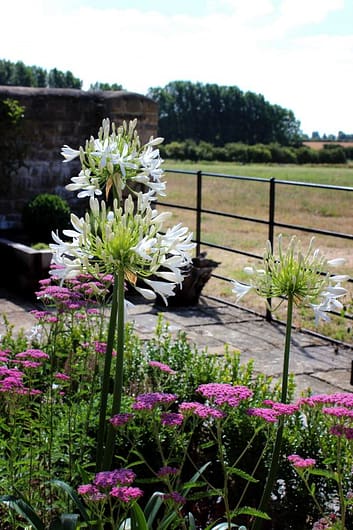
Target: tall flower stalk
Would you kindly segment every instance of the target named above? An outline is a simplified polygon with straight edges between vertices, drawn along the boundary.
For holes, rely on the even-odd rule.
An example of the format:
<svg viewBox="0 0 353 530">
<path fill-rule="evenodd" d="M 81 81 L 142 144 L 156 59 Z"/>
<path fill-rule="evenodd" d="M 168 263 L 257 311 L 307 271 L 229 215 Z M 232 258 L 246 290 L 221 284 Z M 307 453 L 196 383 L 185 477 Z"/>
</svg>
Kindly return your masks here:
<svg viewBox="0 0 353 530">
<path fill-rule="evenodd" d="M 327 312 L 334 308 L 341 309 L 343 306 L 339 299 L 346 294 L 346 290 L 341 286 L 341 282 L 348 278 L 343 275 L 331 275 L 328 271 L 329 266 L 341 264 L 344 260 L 327 260 L 320 250 L 314 248 L 314 239 L 312 238 L 306 253 L 302 251 L 301 243 L 295 236 L 291 238 L 286 250 L 283 249 L 281 234 L 278 238 L 278 255 L 274 254 L 271 244 L 267 242 L 263 258 L 263 267 L 259 269 L 249 267 L 245 270 L 250 274 L 251 280 L 249 284 L 242 284 L 235 280 L 233 291 L 236 295 L 238 300 L 252 290 L 267 300 L 275 298 L 280 298 L 279 305 L 285 300 L 287 301 L 287 313 L 282 375 L 281 402 L 287 404 L 291 335 L 294 306 L 309 305 L 314 310 L 316 322 L 329 319 Z M 283 416 L 279 421 L 268 475 L 259 508 L 262 511 L 266 511 L 278 470 L 281 450 L 284 426 Z M 262 519 L 256 518 L 253 525 L 253 530 L 259 530 L 262 526 Z"/>
<path fill-rule="evenodd" d="M 96 277 L 111 275 L 114 279 L 105 363 L 103 374 L 98 434 L 96 467 L 97 471 L 111 468 L 116 433 L 111 426 L 107 426 L 108 395 L 114 345 L 117 340 L 113 395 L 110 416 L 120 413 L 123 385 L 125 285 L 129 284 L 147 299 L 154 299 L 158 293 L 167 304 L 167 297 L 174 295 L 174 288 L 182 282 L 184 272 L 191 263 L 192 235 L 181 223 L 166 229 L 163 224 L 172 215 L 168 212 L 160 213 L 150 205 L 158 193 L 164 194 L 165 184 L 162 180 L 163 172 L 161 165 L 163 161 L 155 147 L 164 140 L 151 138 L 142 146 L 136 131 L 136 120 L 117 128 L 105 118 L 96 138 L 91 137 L 84 146 L 77 150 L 65 145 L 62 150 L 66 163 L 79 156 L 81 163 L 81 171 L 77 177 L 73 177 L 67 189 L 78 192 L 78 197 L 89 197 L 89 207 L 84 217 L 71 215 L 71 229 L 63 231 L 64 239 L 53 233 L 54 242 L 51 246 L 55 268 L 51 273 L 62 279 L 72 278 L 84 272 Z M 148 188 L 147 192 L 133 190 L 135 182 Z M 98 200 L 96 196 L 102 196 L 103 200 Z"/>
</svg>

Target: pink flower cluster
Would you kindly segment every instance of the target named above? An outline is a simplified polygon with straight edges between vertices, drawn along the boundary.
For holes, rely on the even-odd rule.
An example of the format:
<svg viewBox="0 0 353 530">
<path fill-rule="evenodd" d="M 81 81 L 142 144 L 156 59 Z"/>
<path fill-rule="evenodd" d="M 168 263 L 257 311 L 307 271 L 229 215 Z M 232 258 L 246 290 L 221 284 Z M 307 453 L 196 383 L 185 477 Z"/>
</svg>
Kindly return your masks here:
<svg viewBox="0 0 353 530">
<path fill-rule="evenodd" d="M 299 405 L 295 404 L 290 404 L 278 403 L 271 400 L 265 400 L 264 404 L 269 406 L 267 407 L 257 407 L 248 409 L 247 414 L 251 416 L 256 416 L 261 418 L 270 423 L 274 423 L 277 422 L 279 417 L 283 415 L 291 415 L 299 410 Z"/>
<path fill-rule="evenodd" d="M 111 424 L 115 427 L 119 427 L 124 425 L 127 423 L 134 417 L 133 414 L 129 413 L 119 413 L 114 416 L 109 420 Z"/>
<path fill-rule="evenodd" d="M 294 454 L 293 455 L 289 455 L 287 458 L 290 463 L 295 467 L 300 468 L 307 468 L 312 467 L 316 464 L 316 460 L 312 458 L 303 458 L 298 455 Z"/>
<path fill-rule="evenodd" d="M 348 440 L 352 440 L 353 438 L 353 428 L 351 427 L 347 427 L 341 424 L 337 424 L 339 425 L 335 425 L 330 428 L 330 433 L 331 435 L 344 437 Z"/>
<path fill-rule="evenodd" d="M 174 467 L 168 466 L 164 466 L 160 468 L 157 474 L 159 477 L 163 477 L 169 475 L 176 475 L 180 473 L 179 469 Z"/>
<path fill-rule="evenodd" d="M 5 392 L 24 393 L 25 390 L 23 381 L 24 373 L 16 368 L 8 368 L 4 366 L 0 366 L 0 392 Z"/>
<path fill-rule="evenodd" d="M 349 407 L 353 408 L 353 393 L 346 393 L 342 393 L 324 394 L 319 394 L 315 395 L 305 398 L 301 398 L 298 402 L 299 405 L 305 405 L 314 406 L 322 404 L 331 404 L 336 406 Z"/>
<path fill-rule="evenodd" d="M 45 279 L 40 281 L 40 290 L 36 292 L 37 298 L 42 300 L 46 303 L 55 305 L 62 311 L 64 310 L 75 311 L 80 309 L 88 304 L 96 303 L 106 297 L 113 282 L 113 278 L 110 274 L 97 279 L 88 274 L 82 274 L 70 280 L 66 280 L 64 285 L 58 285 L 55 276 L 55 266 L 53 268 L 54 273 L 51 278 Z M 49 317 L 47 312 L 41 312 L 35 311 L 34 314 L 39 320 L 48 321 Z"/>
<path fill-rule="evenodd" d="M 337 516 L 334 514 L 330 514 L 330 515 L 319 519 L 319 521 L 315 522 L 313 525 L 312 530 L 332 530 L 333 526 L 331 526 L 337 522 Z"/>
<path fill-rule="evenodd" d="M 242 386 L 234 386 L 230 384 L 222 383 L 210 383 L 206 384 L 203 384 L 198 387 L 197 390 L 202 396 L 209 400 L 213 400 L 216 405 L 222 405 L 227 404 L 232 407 L 237 407 L 241 401 L 252 397 L 253 393 L 248 387 Z"/>
<path fill-rule="evenodd" d="M 95 502 L 104 501 L 110 496 L 116 498 L 123 503 L 128 503 L 138 499 L 143 495 L 143 491 L 139 488 L 130 486 L 134 480 L 136 475 L 132 470 L 123 468 L 110 471 L 103 471 L 96 474 L 94 478 L 93 483 L 82 485 L 78 487 L 78 493 L 85 496 L 87 500 Z"/>
<path fill-rule="evenodd" d="M 148 362 L 149 366 L 157 368 L 163 372 L 171 375 L 175 375 L 177 372 L 175 371 L 168 365 L 158 361 L 154 361 L 152 360 Z"/>
<path fill-rule="evenodd" d="M 182 424 L 184 419 L 183 415 L 179 413 L 167 412 L 161 414 L 161 421 L 162 425 L 167 426 L 178 426 Z"/>
<path fill-rule="evenodd" d="M 225 417 L 225 413 L 220 410 L 207 405 L 202 404 L 198 402 L 182 402 L 179 407 L 179 412 L 185 415 L 189 413 L 198 416 L 199 418 L 206 419 L 212 418 L 217 419 L 221 419 Z"/>
<path fill-rule="evenodd" d="M 118 487 L 113 487 L 110 493 L 111 496 L 116 498 L 122 502 L 124 503 L 128 503 L 132 501 L 136 500 L 142 496 L 143 492 L 140 488 L 136 487 L 131 487 L 122 486 Z"/>
<path fill-rule="evenodd" d="M 175 491 L 167 494 L 164 494 L 163 498 L 166 500 L 172 500 L 174 503 L 179 504 L 185 504 L 186 502 L 186 498 L 179 493 Z"/>
<path fill-rule="evenodd" d="M 122 468 L 111 471 L 106 471 L 98 472 L 95 476 L 93 483 L 97 486 L 104 488 L 108 488 L 114 486 L 118 484 L 123 485 L 130 485 L 134 481 L 136 476 L 134 472 L 129 469 Z"/>
<path fill-rule="evenodd" d="M 133 405 L 133 409 L 138 410 L 152 410 L 156 406 L 160 404 L 169 404 L 173 402 L 177 399 L 176 395 L 168 393 L 156 392 L 153 393 L 141 394 L 137 396 Z"/>
</svg>

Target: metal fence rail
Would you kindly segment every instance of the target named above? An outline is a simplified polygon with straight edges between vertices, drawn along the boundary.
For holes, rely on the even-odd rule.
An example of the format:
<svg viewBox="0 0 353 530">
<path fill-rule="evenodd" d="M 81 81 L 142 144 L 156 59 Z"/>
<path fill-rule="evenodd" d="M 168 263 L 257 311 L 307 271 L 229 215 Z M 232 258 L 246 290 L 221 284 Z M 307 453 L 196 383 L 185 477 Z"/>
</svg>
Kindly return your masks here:
<svg viewBox="0 0 353 530">
<path fill-rule="evenodd" d="M 267 226 L 267 237 L 273 246 L 275 230 L 277 228 L 284 228 L 304 232 L 323 235 L 335 238 L 353 241 L 353 234 L 339 232 L 310 227 L 298 224 L 289 224 L 276 221 L 276 199 L 277 189 L 282 186 L 295 187 L 303 187 L 320 189 L 324 189 L 334 192 L 346 192 L 353 193 L 353 187 L 301 182 L 285 180 L 281 180 L 274 178 L 265 178 L 223 174 L 201 171 L 192 171 L 172 169 L 167 169 L 166 173 L 183 174 L 195 177 L 195 206 L 189 206 L 161 201 L 157 202 L 162 205 L 173 208 L 178 208 L 195 212 L 196 218 L 196 227 L 194 241 L 196 244 L 196 254 L 199 255 L 202 247 L 210 247 L 231 253 L 239 254 L 256 259 L 261 259 L 263 256 L 247 252 L 243 249 L 224 246 L 205 241 L 202 237 L 203 230 L 202 221 L 202 215 L 205 214 L 233 219 L 238 219 L 252 223 L 262 224 Z M 203 184 L 205 178 L 220 179 L 228 179 L 240 181 L 247 181 L 260 183 L 268 187 L 268 209 L 266 219 L 262 219 L 254 217 L 249 217 L 237 214 L 219 211 L 203 208 Z M 212 276 L 230 283 L 231 279 L 214 273 Z M 269 321 L 272 319 L 271 312 L 267 310 L 266 317 Z M 345 314 L 345 318 L 352 319 L 353 317 Z M 338 315 L 338 313 L 332 313 Z"/>
</svg>

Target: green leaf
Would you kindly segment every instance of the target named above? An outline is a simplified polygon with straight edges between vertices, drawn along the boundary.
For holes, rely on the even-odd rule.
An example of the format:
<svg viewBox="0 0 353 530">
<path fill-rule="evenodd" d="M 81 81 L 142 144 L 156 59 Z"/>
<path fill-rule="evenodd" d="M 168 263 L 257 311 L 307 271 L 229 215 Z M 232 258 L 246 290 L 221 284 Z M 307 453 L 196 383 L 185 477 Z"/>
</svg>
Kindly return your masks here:
<svg viewBox="0 0 353 530">
<path fill-rule="evenodd" d="M 89 518 L 85 508 L 83 504 L 75 491 L 71 486 L 64 482 L 59 480 L 51 480 L 50 483 L 64 490 L 72 500 L 76 506 L 85 522 L 89 522 Z"/>
<path fill-rule="evenodd" d="M 140 507 L 136 502 L 132 507 L 131 510 L 131 530 L 148 530 L 148 525 L 144 514 Z"/>
<path fill-rule="evenodd" d="M 204 449 L 206 449 L 212 447 L 216 445 L 216 441 L 211 440 L 207 442 L 206 442 L 202 444 L 201 443 L 201 448 Z"/>
<path fill-rule="evenodd" d="M 268 520 L 272 519 L 264 512 L 251 507 L 249 507 L 245 506 L 231 512 L 232 517 L 235 517 L 239 515 L 248 515 Z"/>
<path fill-rule="evenodd" d="M 163 502 L 163 493 L 159 492 L 154 492 L 153 494 L 148 501 L 146 505 L 144 510 L 145 516 L 147 518 L 148 528 L 152 527 L 152 525 L 159 510 Z"/>
<path fill-rule="evenodd" d="M 190 511 L 187 516 L 188 524 L 188 530 L 196 530 L 196 523 L 193 515 Z"/>
<path fill-rule="evenodd" d="M 45 530 L 45 526 L 34 511 L 26 502 L 19 498 L 15 497 L 11 495 L 5 495 L 0 497 L 0 502 L 1 502 L 9 506 L 9 508 L 14 510 L 20 515 L 26 519 L 34 528 L 34 530 Z"/>
<path fill-rule="evenodd" d="M 184 486 L 182 490 L 182 492 L 184 495 L 188 492 L 191 487 L 191 484 L 196 483 L 202 474 L 207 468 L 211 463 L 211 461 L 210 461 L 205 464 L 198 470 L 197 471 L 187 483 L 187 486 Z"/>
<path fill-rule="evenodd" d="M 234 467 L 229 467 L 228 466 L 227 471 L 230 475 L 235 475 L 242 478 L 247 481 L 252 483 L 256 483 L 260 481 L 259 480 L 254 478 L 253 476 L 238 468 Z"/>
<path fill-rule="evenodd" d="M 205 482 L 201 481 L 197 481 L 193 482 L 189 481 L 183 484 L 183 488 L 188 489 L 203 487 L 205 486 Z"/>
<path fill-rule="evenodd" d="M 327 470 L 312 468 L 311 468 L 307 471 L 312 475 L 324 477 L 328 479 L 334 480 L 334 481 L 338 482 L 339 478 L 338 477 L 338 473 Z"/>
</svg>

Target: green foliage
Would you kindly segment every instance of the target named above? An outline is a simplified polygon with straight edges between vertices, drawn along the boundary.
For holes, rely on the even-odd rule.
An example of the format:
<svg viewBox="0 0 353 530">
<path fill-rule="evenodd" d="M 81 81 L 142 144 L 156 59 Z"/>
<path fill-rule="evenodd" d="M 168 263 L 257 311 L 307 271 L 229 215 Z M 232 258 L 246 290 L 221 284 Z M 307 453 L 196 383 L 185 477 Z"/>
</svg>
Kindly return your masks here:
<svg viewBox="0 0 353 530">
<path fill-rule="evenodd" d="M 161 529 L 228 528 L 240 523 L 248 527 L 249 517 L 266 515 L 256 511 L 270 456 L 270 448 L 277 426 L 247 414 L 248 407 L 263 406 L 264 400 L 279 401 L 280 387 L 269 378 L 254 372 L 253 362 L 242 364 L 239 352 L 225 349 L 222 355 L 209 354 L 207 350 L 197 350 L 183 332 L 173 336 L 166 321 L 160 314 L 154 336 L 148 340 L 139 338 L 131 324 L 126 324 L 124 395 L 122 411 L 134 414 L 134 418 L 118 429 L 114 460 L 115 468 L 126 467 L 136 472 L 136 483 L 146 492 L 140 505 L 134 504 L 128 516 L 135 528 Z M 53 528 L 74 528 L 76 524 L 87 526 L 91 516 L 88 501 L 77 496 L 77 485 L 89 483 L 93 475 L 102 371 L 104 356 L 110 283 L 82 276 L 55 287 L 45 280 L 38 295 L 45 305 L 44 311 L 37 312 L 38 325 L 31 335 L 14 336 L 10 323 L 1 338 L 2 367 L 20 366 L 27 392 L 0 392 L 0 494 L 8 496 L 1 499 L 0 516 L 3 524 L 15 529 L 23 529 L 23 515 L 41 528 L 53 523 Z M 226 417 L 213 421 L 190 415 L 181 428 L 163 425 L 161 419 L 163 412 L 176 412 L 175 404 L 147 410 L 133 410 L 132 403 L 137 395 L 152 392 L 172 393 L 178 396 L 177 404 L 188 402 L 211 404 L 197 393 L 198 385 L 217 382 L 244 386 L 253 390 L 253 396 L 236 407 L 226 407 Z M 289 416 L 284 431 L 284 454 L 301 453 L 322 461 L 323 450 L 328 462 L 335 458 L 337 447 L 328 434 L 330 422 L 316 409 L 310 408 L 306 413 L 304 428 L 302 413 Z M 281 460 L 279 476 L 285 493 L 275 491 L 270 512 L 274 530 L 308 529 L 307 514 L 317 514 L 299 480 L 285 460 Z M 333 494 L 335 485 L 325 472 L 312 477 L 318 489 L 328 498 Z M 24 353 L 34 350 L 47 353 L 39 366 L 20 365 Z M 187 498 L 187 510 L 163 497 L 172 490 Z M 158 468 L 165 465 L 179 467 L 180 473 L 166 477 L 158 476 Z M 353 463 L 348 442 L 341 453 L 350 471 Z M 151 364 L 151 360 L 167 365 L 173 370 L 172 375 Z M 228 512 L 233 522 L 224 523 L 225 498 L 229 500 Z M 289 398 L 293 399 L 294 385 L 292 380 L 289 386 Z M 13 510 L 9 511 L 5 499 L 10 499 Z M 113 360 L 111 376 L 115 369 Z"/>
<path fill-rule="evenodd" d="M 22 215 L 22 222 L 25 230 L 33 242 L 49 243 L 52 239 L 51 232 L 68 228 L 70 217 L 70 208 L 66 200 L 55 194 L 39 194 L 29 201 L 24 207 Z"/>
<path fill-rule="evenodd" d="M 30 66 L 26 65 L 21 61 L 14 63 L 7 60 L 0 60 L 0 85 L 21 86 L 41 87 L 62 88 L 73 88 L 80 89 L 82 86 L 82 81 L 74 76 L 70 71 L 63 72 L 58 70 L 55 68 L 49 71 L 37 66 Z"/>
<path fill-rule="evenodd" d="M 198 143 L 193 140 L 188 139 L 184 141 L 173 141 L 160 147 L 161 154 L 166 158 L 176 160 L 203 161 L 215 161 L 234 162 L 244 164 L 258 163 L 289 164 L 346 164 L 347 160 L 353 157 L 353 149 L 345 148 L 335 145 L 328 149 L 325 145 L 323 149 L 315 150 L 305 146 L 295 147 L 293 146 L 289 147 L 283 146 L 277 143 L 248 145 L 240 142 L 229 142 L 222 146 L 214 145 L 208 142 L 202 141 Z"/>
<path fill-rule="evenodd" d="M 345 152 L 343 148 L 339 146 L 324 146 L 324 148 L 319 151 L 319 162 L 325 164 L 346 164 L 346 157 Z"/>
<path fill-rule="evenodd" d="M 111 83 L 113 84 L 98 82 L 98 81 L 93 84 L 90 85 L 90 90 L 95 91 L 119 91 L 124 90 L 122 85 L 117 83 Z"/>
<path fill-rule="evenodd" d="M 155 100 L 159 106 L 159 132 L 168 142 L 177 141 L 184 141 L 189 138 L 197 142 L 203 141 L 220 146 L 230 142 L 241 142 L 249 144 L 277 142 L 282 145 L 296 144 L 300 136 L 299 123 L 292 112 L 277 105 L 271 105 L 262 95 L 249 92 L 242 92 L 237 86 L 221 86 L 214 84 L 193 83 L 189 81 L 175 81 L 167 84 L 164 88 L 158 87 L 149 89 L 148 96 Z"/>
</svg>

